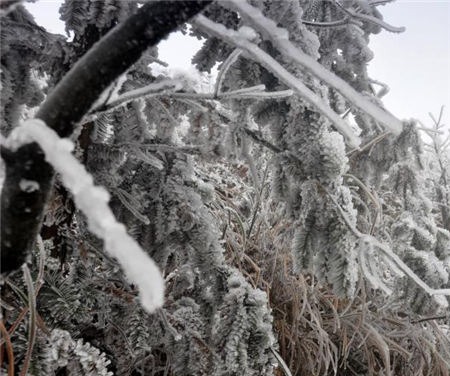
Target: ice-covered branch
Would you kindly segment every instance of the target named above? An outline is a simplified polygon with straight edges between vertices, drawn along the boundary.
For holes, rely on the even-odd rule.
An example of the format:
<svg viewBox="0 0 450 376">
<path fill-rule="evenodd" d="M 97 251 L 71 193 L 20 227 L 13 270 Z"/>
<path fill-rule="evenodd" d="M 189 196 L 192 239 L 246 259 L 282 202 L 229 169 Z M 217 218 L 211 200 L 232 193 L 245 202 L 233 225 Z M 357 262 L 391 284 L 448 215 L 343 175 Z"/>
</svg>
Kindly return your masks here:
<svg viewBox="0 0 450 376">
<path fill-rule="evenodd" d="M 396 0 L 369 0 L 369 4 L 371 7 L 375 7 L 381 5 L 385 5 L 394 1 Z"/>
<path fill-rule="evenodd" d="M 368 235 L 363 235 L 360 239 L 360 241 L 370 244 L 381 250 L 384 254 L 395 262 L 400 270 L 406 274 L 411 280 L 421 288 L 428 294 L 435 297 L 443 307 L 447 307 L 448 305 L 445 298 L 444 298 L 439 295 L 445 295 L 450 296 L 450 289 L 433 289 L 430 287 L 401 260 L 389 247 L 384 244 L 380 243 L 377 239 L 372 236 Z"/>
<path fill-rule="evenodd" d="M 327 22 L 319 22 L 304 20 L 302 20 L 302 23 L 307 26 L 319 28 L 332 28 L 336 27 L 347 26 L 349 23 L 351 19 L 350 17 L 346 17 L 346 18 L 340 20 Z"/>
<path fill-rule="evenodd" d="M 309 72 L 320 79 L 327 84 L 334 88 L 356 107 L 366 113 L 385 127 L 393 134 L 398 135 L 401 133 L 403 127 L 401 121 L 371 102 L 355 90 L 346 82 L 325 68 L 312 58 L 302 51 L 294 46 L 289 40 L 288 32 L 284 29 L 278 27 L 275 22 L 265 17 L 260 10 L 250 5 L 246 2 L 237 0 L 231 0 L 228 2 L 224 2 L 224 5 L 232 4 L 233 8 L 238 11 L 241 16 L 246 19 L 274 44 L 275 47 L 284 55 L 297 63 Z"/>
<path fill-rule="evenodd" d="M 273 99 L 292 96 L 293 92 L 292 90 L 286 90 L 270 92 L 261 91 L 265 89 L 264 85 L 259 85 L 252 87 L 239 89 L 227 92 L 222 92 L 216 95 L 212 93 L 185 93 L 181 92 L 158 95 L 172 98 L 177 99 L 200 100 L 230 99 Z"/>
<path fill-rule="evenodd" d="M 381 243 L 374 237 L 370 235 L 362 233 L 354 227 L 346 214 L 333 195 L 328 193 L 328 196 L 334 204 L 341 217 L 354 235 L 359 239 L 360 251 L 361 252 L 365 246 L 378 248 L 380 250 L 390 259 L 395 263 L 399 270 L 406 274 L 411 280 L 428 294 L 434 297 L 437 302 L 443 307 L 447 307 L 448 303 L 442 295 L 450 296 L 450 289 L 433 289 L 430 287 L 416 274 L 386 245 Z"/>
<path fill-rule="evenodd" d="M 224 78 L 229 69 L 233 63 L 237 60 L 240 55 L 242 51 L 236 48 L 224 62 L 218 74 L 216 83 L 215 88 L 214 94 L 217 96 L 221 91 L 222 86 Z"/>
<path fill-rule="evenodd" d="M 290 87 L 306 101 L 313 106 L 324 116 L 331 121 L 337 130 L 343 134 L 350 147 L 358 147 L 359 143 L 359 139 L 354 133 L 348 124 L 342 119 L 317 95 L 311 90 L 300 80 L 284 68 L 276 60 L 266 53 L 240 33 L 226 28 L 222 25 L 215 23 L 203 16 L 198 16 L 194 22 L 200 27 L 209 33 L 230 43 L 244 50 L 256 60 L 277 76 L 281 80 Z"/>
<path fill-rule="evenodd" d="M 181 82 L 177 80 L 168 79 L 157 83 L 153 83 L 138 89 L 132 90 L 124 93 L 114 99 L 109 101 L 105 104 L 95 108 L 89 114 L 95 114 L 101 112 L 109 111 L 125 104 L 133 100 L 138 99 L 152 97 L 159 95 L 164 95 L 169 93 L 175 91 L 181 90 L 183 86 Z"/>
<path fill-rule="evenodd" d="M 336 6 L 349 16 L 353 18 L 359 19 L 376 25 L 381 27 L 388 31 L 396 33 L 401 33 L 405 31 L 405 27 L 395 27 L 386 23 L 384 21 L 372 16 L 353 11 L 354 10 L 348 9 L 343 6 L 337 1 L 333 2 Z"/>
<path fill-rule="evenodd" d="M 150 312 L 162 306 L 164 298 L 164 281 L 160 270 L 154 262 L 127 233 L 125 226 L 117 222 L 108 204 L 109 194 L 103 187 L 95 186 L 93 178 L 71 153 L 74 146 L 70 140 L 60 138 L 55 131 L 49 128 L 41 121 L 36 119 L 26 121 L 22 126 L 15 129 L 7 140 L 7 145 L 11 150 L 15 150 L 26 143 L 37 142 L 45 154 L 45 158 L 61 176 L 61 180 L 66 187 L 74 196 L 76 205 L 87 216 L 89 228 L 95 235 L 104 240 L 105 247 L 109 254 L 117 259 L 129 279 L 138 286 L 143 306 Z"/>
<path fill-rule="evenodd" d="M 101 95 L 111 84 L 134 64 L 148 48 L 157 44 L 171 32 L 208 6 L 212 2 L 207 0 L 189 1 L 175 1 L 147 2 L 134 14 L 119 24 L 89 50 L 82 57 L 50 93 L 36 116 L 57 132 L 60 137 L 70 136 L 76 124 L 81 121 Z M 30 143 L 14 151 L 2 146 L 1 155 L 5 163 L 6 177 L 2 188 L 1 203 L 1 270 L 2 274 L 11 272 L 20 268 L 32 248 L 41 225 L 46 204 L 49 198 L 54 172 L 51 166 L 45 162 L 44 154 L 36 143 Z M 23 191 L 20 185 L 21 180 L 35 181 L 39 188 L 34 190 Z"/>
</svg>

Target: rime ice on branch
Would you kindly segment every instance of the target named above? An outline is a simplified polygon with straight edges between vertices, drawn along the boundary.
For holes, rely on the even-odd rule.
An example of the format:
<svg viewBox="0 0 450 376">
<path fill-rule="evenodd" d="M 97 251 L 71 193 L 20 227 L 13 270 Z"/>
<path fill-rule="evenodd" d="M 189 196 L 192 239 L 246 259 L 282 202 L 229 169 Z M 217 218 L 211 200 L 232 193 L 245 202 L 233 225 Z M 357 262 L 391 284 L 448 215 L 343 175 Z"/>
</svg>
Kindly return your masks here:
<svg viewBox="0 0 450 376">
<path fill-rule="evenodd" d="M 142 304 L 147 311 L 152 312 L 163 305 L 164 297 L 164 281 L 160 270 L 154 262 L 127 233 L 124 225 L 118 223 L 108 205 L 109 193 L 102 187 L 94 186 L 93 178 L 71 153 L 73 149 L 73 144 L 70 140 L 61 138 L 51 129 L 46 126 L 41 120 L 33 119 L 27 121 L 19 127 L 13 130 L 6 142 L 9 148 L 16 149 L 27 143 L 37 142 L 44 152 L 47 160 L 61 176 L 64 185 L 74 195 L 76 205 L 87 217 L 90 230 L 104 241 L 106 250 L 118 260 L 128 278 L 139 287 Z"/>
</svg>

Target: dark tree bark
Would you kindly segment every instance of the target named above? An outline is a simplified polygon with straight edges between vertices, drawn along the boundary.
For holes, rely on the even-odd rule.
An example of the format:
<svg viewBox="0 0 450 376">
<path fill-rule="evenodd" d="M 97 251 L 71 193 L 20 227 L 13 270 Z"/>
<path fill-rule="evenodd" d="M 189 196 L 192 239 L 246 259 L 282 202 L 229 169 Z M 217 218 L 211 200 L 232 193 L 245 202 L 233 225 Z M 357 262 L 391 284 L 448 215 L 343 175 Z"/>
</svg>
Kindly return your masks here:
<svg viewBox="0 0 450 376">
<path fill-rule="evenodd" d="M 61 137 L 71 136 L 75 126 L 86 114 L 103 91 L 140 58 L 146 49 L 157 44 L 171 32 L 204 9 L 212 1 L 175 1 L 149 2 L 140 8 L 137 12 L 112 30 L 81 58 L 55 88 L 35 116 L 42 120 Z M 7 274 L 18 269 L 24 263 L 34 244 L 41 225 L 46 204 L 49 198 L 54 174 L 52 167 L 45 161 L 45 157 L 37 143 L 21 146 L 16 152 L 2 147 L 1 153 L 6 165 L 6 176 L 2 191 L 1 204 L 1 274 Z M 21 189 L 20 182 L 24 179 L 37 182 L 39 186 L 37 190 L 25 192 Z"/>
</svg>

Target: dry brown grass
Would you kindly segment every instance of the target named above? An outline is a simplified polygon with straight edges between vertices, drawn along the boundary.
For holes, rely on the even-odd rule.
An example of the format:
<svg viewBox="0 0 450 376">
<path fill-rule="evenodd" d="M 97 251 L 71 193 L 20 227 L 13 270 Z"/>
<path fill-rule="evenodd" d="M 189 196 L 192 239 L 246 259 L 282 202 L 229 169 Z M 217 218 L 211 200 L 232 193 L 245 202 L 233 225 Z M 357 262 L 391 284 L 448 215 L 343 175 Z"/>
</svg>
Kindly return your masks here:
<svg viewBox="0 0 450 376">
<path fill-rule="evenodd" d="M 253 194 L 252 213 L 246 217 L 240 212 L 239 201 L 243 193 L 236 187 L 220 193 L 212 210 L 222 227 L 228 262 L 238 268 L 254 286 L 266 291 L 274 319 L 274 329 L 278 337 L 278 350 L 294 376 L 339 375 L 448 376 L 450 372 L 450 342 L 448 325 L 438 320 L 414 321 L 409 317 L 388 308 L 379 309 L 386 303 L 387 297 L 367 287 L 365 281 L 361 280 L 354 300 L 340 299 L 333 295 L 327 287 L 319 286 L 311 275 L 298 276 L 293 273 L 290 246 L 289 223 L 277 219 L 276 211 L 267 194 L 264 198 L 258 199 L 258 194 Z M 283 371 L 279 368 L 278 374 L 283 375 Z"/>
</svg>

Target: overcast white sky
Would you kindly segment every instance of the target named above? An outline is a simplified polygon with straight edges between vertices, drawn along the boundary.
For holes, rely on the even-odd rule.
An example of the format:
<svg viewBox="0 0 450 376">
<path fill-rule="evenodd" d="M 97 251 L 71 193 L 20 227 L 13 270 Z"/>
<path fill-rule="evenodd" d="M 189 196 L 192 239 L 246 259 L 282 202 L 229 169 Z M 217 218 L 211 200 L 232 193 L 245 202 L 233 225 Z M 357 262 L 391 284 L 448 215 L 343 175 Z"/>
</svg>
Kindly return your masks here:
<svg viewBox="0 0 450 376">
<path fill-rule="evenodd" d="M 386 21 L 396 26 L 406 26 L 406 33 L 395 34 L 384 31 L 378 35 L 372 37 L 370 46 L 376 56 L 369 64 L 369 72 L 373 78 L 386 83 L 391 89 L 390 93 L 384 97 L 385 106 L 398 118 L 417 118 L 429 124 L 428 112 L 437 113 L 442 105 L 446 106 L 445 124 L 450 125 L 450 0 L 421 1 L 409 0 L 399 0 L 395 2 L 379 8 Z M 200 46 L 200 42 L 195 39 L 178 34 L 173 35 L 160 45 L 160 58 L 172 67 L 186 69 L 190 68 L 190 59 Z M 57 0 L 40 0 L 36 3 L 26 5 L 35 16 L 37 22 L 51 31 L 64 34 L 64 25 L 59 19 L 58 11 L 61 1 Z"/>
</svg>

